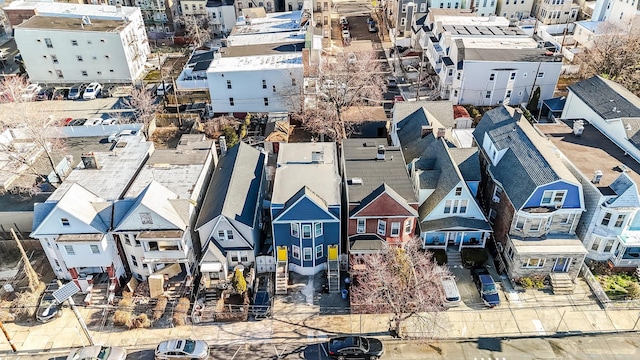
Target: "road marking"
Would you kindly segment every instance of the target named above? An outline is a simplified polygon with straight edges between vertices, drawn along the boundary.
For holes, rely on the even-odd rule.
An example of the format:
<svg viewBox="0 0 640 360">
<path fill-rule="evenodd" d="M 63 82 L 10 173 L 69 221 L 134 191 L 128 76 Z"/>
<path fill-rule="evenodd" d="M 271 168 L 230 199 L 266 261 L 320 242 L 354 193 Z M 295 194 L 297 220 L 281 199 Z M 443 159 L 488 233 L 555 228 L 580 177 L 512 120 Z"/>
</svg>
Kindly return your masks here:
<svg viewBox="0 0 640 360">
<path fill-rule="evenodd" d="M 538 334 L 542 335 L 546 334 L 546 332 L 542 324 L 539 320 L 536 319 L 532 320 L 532 321 L 536 330 L 538 333 Z"/>
</svg>

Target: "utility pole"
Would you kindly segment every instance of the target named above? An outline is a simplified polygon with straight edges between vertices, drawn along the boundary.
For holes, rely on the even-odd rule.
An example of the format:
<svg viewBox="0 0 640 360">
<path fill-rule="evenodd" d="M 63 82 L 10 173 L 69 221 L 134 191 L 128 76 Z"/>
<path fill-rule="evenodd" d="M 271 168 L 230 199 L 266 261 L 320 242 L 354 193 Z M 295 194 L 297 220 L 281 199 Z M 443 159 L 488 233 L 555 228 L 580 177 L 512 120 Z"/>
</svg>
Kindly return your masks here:
<svg viewBox="0 0 640 360">
<path fill-rule="evenodd" d="M 18 351 L 17 350 L 10 337 L 8 332 L 5 327 L 2 321 L 0 319 L 0 327 L 5 337 L 10 345 L 12 350 L 14 353 Z"/>
<path fill-rule="evenodd" d="M 22 245 L 13 228 L 9 229 L 19 249 L 24 265 L 25 272 L 27 276 L 28 282 L 29 287 L 31 292 L 34 293 L 37 289 L 39 281 L 37 274 L 31 265 L 26 253 Z"/>
</svg>

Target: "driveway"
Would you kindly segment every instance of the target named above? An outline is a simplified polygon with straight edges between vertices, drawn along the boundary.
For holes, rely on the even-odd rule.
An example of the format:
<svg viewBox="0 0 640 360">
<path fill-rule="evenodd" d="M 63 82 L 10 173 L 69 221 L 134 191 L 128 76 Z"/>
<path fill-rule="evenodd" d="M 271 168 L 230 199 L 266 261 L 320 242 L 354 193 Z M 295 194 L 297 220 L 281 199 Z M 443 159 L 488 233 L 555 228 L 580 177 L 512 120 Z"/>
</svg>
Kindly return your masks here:
<svg viewBox="0 0 640 360">
<path fill-rule="evenodd" d="M 473 281 L 470 269 L 458 267 L 454 268 L 449 268 L 455 277 L 457 286 L 461 296 L 462 304 L 457 308 L 452 308 L 455 309 L 467 310 L 471 309 L 476 310 L 483 309 L 492 310 L 485 306 Z M 497 285 L 501 303 L 498 308 L 507 304 L 507 300 L 503 291 L 502 285 L 496 277 L 492 275 Z"/>
</svg>

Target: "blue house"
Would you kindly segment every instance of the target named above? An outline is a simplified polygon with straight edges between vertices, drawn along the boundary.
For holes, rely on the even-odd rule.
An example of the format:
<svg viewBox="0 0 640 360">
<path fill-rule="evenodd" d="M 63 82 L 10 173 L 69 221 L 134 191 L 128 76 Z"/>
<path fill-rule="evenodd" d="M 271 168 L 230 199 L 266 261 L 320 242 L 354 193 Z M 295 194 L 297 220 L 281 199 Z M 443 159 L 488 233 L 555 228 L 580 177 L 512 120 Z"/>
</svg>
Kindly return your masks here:
<svg viewBox="0 0 640 360">
<path fill-rule="evenodd" d="M 554 292 L 567 290 L 560 288 L 560 280 L 554 285 L 554 279 L 568 279 L 568 286 L 578 274 L 587 252 L 575 232 L 582 213 L 585 209 L 582 184 L 567 167 L 558 150 L 529 123 L 518 109 L 503 106 L 486 112 L 473 133 L 475 141 L 480 145 L 480 163 L 482 171 L 479 192 L 484 209 L 493 228 L 494 244 L 501 270 L 505 270 L 510 278 L 517 280 L 524 277 L 544 277 L 551 275 Z"/>
<path fill-rule="evenodd" d="M 286 292 L 287 274 L 289 270 L 304 275 L 312 275 L 326 269 L 330 277 L 329 284 L 331 289 L 338 290 L 332 286 L 339 276 L 338 261 L 340 251 L 341 229 L 341 181 L 338 169 L 336 143 L 285 143 L 280 145 L 273 187 L 270 212 L 272 221 L 272 232 L 277 264 L 276 291 L 280 293 Z"/>
</svg>

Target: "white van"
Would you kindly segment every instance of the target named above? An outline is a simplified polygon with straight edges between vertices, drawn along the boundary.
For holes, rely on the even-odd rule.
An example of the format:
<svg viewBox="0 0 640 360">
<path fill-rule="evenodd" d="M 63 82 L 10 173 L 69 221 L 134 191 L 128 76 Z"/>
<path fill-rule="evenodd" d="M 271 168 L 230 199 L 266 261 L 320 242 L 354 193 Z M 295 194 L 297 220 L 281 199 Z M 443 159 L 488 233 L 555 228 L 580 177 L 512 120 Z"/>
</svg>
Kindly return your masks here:
<svg viewBox="0 0 640 360">
<path fill-rule="evenodd" d="M 459 306 L 461 300 L 459 291 L 456 284 L 455 279 L 451 276 L 447 276 L 443 278 L 442 277 L 441 281 L 443 296 L 443 303 L 445 307 L 452 307 Z"/>
<path fill-rule="evenodd" d="M 162 83 L 157 87 L 156 94 L 158 96 L 163 96 L 169 93 L 172 89 L 172 84 L 168 83 Z"/>
</svg>

